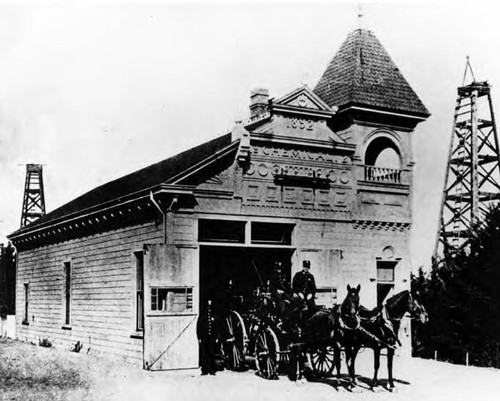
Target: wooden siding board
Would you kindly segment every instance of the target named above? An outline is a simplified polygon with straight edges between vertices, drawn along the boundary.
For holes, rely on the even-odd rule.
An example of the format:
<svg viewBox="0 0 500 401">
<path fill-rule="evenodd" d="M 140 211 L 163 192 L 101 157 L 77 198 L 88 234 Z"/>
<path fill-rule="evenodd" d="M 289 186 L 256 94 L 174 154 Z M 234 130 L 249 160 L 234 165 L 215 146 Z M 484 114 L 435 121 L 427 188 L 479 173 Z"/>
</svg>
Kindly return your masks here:
<svg viewBox="0 0 500 401">
<path fill-rule="evenodd" d="M 92 352 L 109 354 L 120 357 L 130 357 L 142 363 L 142 339 L 129 338 L 135 329 L 135 297 L 133 281 L 133 252 L 142 249 L 144 243 L 159 243 L 162 238 L 161 232 L 153 223 L 144 225 L 117 230 L 39 248 L 20 253 L 18 260 L 18 276 L 16 306 L 20 311 L 24 311 L 24 282 L 30 283 L 29 296 L 29 326 L 21 325 L 23 315 L 17 318 L 18 335 L 21 339 L 36 342 L 41 338 L 50 338 L 54 343 L 69 347 L 77 341 L 82 341 L 87 348 L 90 339 Z M 64 318 L 63 264 L 66 260 L 72 263 L 71 320 L 71 330 L 62 330 Z"/>
</svg>

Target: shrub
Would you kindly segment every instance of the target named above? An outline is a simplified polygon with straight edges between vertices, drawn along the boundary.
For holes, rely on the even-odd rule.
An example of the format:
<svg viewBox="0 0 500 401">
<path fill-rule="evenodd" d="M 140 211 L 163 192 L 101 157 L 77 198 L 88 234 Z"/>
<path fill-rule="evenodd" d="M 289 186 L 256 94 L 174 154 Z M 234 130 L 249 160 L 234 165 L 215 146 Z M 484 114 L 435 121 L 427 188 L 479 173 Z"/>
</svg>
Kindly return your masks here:
<svg viewBox="0 0 500 401">
<path fill-rule="evenodd" d="M 39 339 L 39 346 L 48 348 L 52 347 L 52 342 L 47 338 L 42 338 L 44 339 Z"/>
<path fill-rule="evenodd" d="M 79 353 L 83 346 L 83 344 L 79 341 L 76 342 L 70 349 L 71 352 Z"/>
</svg>

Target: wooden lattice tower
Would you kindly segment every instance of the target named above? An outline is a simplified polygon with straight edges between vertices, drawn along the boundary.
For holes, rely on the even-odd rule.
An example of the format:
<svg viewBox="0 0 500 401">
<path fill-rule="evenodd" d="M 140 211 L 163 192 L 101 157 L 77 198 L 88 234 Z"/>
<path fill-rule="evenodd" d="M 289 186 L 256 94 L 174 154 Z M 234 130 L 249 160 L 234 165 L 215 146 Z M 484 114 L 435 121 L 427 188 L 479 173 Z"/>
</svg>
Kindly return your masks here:
<svg viewBox="0 0 500 401">
<path fill-rule="evenodd" d="M 472 83 L 458 88 L 458 96 L 455 109 L 454 120 L 440 214 L 440 221 L 434 256 L 438 260 L 446 260 L 459 250 L 467 247 L 471 224 L 481 221 L 491 204 L 500 200 L 500 162 L 499 147 L 491 96 L 491 86 L 485 81 L 477 81 L 473 79 Z M 468 61 L 467 67 L 472 72 Z"/>
<path fill-rule="evenodd" d="M 21 228 L 33 222 L 45 214 L 45 204 L 43 178 L 43 168 L 41 164 L 26 164 L 26 176 L 24 194 L 21 221 Z"/>
</svg>

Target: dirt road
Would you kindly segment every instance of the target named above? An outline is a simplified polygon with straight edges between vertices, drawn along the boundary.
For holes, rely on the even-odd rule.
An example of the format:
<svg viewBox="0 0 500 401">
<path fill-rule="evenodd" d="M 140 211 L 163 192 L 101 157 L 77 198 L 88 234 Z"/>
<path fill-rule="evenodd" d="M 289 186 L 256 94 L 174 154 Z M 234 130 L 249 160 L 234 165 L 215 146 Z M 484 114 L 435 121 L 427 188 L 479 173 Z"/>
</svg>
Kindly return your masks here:
<svg viewBox="0 0 500 401">
<path fill-rule="evenodd" d="M 351 392 L 339 381 L 332 379 L 316 382 L 290 382 L 285 376 L 276 381 L 267 381 L 255 376 L 253 369 L 243 373 L 229 372 L 218 372 L 216 376 L 200 376 L 199 371 L 149 372 L 120 363 L 112 362 L 88 355 L 72 353 L 64 350 L 49 349 L 9 340 L 0 340 L 0 400 L 121 400 L 159 401 L 164 400 L 249 401 L 280 400 L 289 401 L 354 400 L 361 401 L 374 400 L 409 401 L 442 400 L 446 401 L 499 400 L 500 370 L 453 365 L 445 363 L 418 359 L 407 360 L 395 359 L 396 391 L 390 392 L 383 387 L 373 392 L 368 384 L 373 372 L 371 351 L 362 351 L 357 364 L 360 384 Z M 387 377 L 385 365 L 378 376 L 383 379 Z"/>
</svg>

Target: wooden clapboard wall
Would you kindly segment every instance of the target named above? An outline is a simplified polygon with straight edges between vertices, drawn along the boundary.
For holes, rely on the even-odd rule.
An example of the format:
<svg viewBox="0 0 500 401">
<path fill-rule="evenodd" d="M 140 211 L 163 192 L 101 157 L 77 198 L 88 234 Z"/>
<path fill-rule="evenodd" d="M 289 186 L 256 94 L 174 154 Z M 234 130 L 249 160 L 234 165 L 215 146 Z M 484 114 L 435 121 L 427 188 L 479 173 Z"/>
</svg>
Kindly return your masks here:
<svg viewBox="0 0 500 401">
<path fill-rule="evenodd" d="M 18 268 L 16 306 L 18 313 L 16 319 L 17 335 L 21 340 L 37 342 L 47 337 L 56 347 L 70 348 L 79 340 L 83 345 L 82 353 L 90 347 L 90 353 L 104 354 L 127 359 L 142 366 L 143 341 L 139 333 L 135 332 L 136 325 L 135 294 L 136 277 L 134 252 L 142 250 L 144 243 L 161 243 L 163 233 L 152 223 L 121 229 L 21 252 L 18 259 Z M 71 322 L 68 328 L 64 326 L 65 313 L 64 262 L 71 262 Z M 25 303 L 24 284 L 29 284 L 29 300 L 28 325 L 23 324 Z"/>
</svg>

